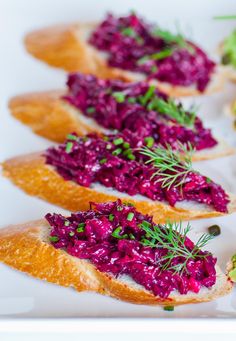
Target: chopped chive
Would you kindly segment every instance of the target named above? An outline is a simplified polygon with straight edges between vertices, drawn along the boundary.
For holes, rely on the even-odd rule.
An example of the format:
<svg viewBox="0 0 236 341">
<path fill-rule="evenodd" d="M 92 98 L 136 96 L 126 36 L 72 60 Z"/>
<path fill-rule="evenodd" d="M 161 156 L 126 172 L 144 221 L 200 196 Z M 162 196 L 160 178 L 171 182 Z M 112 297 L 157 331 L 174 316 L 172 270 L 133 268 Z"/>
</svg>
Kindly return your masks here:
<svg viewBox="0 0 236 341">
<path fill-rule="evenodd" d="M 150 99 L 151 99 L 155 92 L 156 88 L 154 85 L 150 85 L 147 91 L 144 95 L 139 97 L 139 100 L 142 105 L 145 106 Z"/>
<path fill-rule="evenodd" d="M 125 94 L 121 92 L 114 92 L 112 95 L 118 103 L 123 103 L 125 100 Z"/>
<path fill-rule="evenodd" d="M 134 213 L 133 212 L 129 212 L 127 216 L 127 220 L 130 221 L 132 221 L 134 216 Z"/>
<path fill-rule="evenodd" d="M 107 161 L 107 159 L 105 158 L 102 159 L 98 162 L 101 164 L 105 164 Z"/>
<path fill-rule="evenodd" d="M 72 140 L 77 140 L 77 137 L 71 134 L 68 134 L 67 137 L 67 139 Z"/>
<path fill-rule="evenodd" d="M 174 51 L 172 51 L 174 50 L 169 48 L 164 50 L 163 50 L 157 53 L 152 54 L 150 57 L 152 60 L 159 60 L 163 59 L 172 55 Z"/>
<path fill-rule="evenodd" d="M 119 145 L 123 143 L 124 142 L 123 138 L 118 138 L 114 140 L 113 141 L 114 146 L 115 145 Z"/>
<path fill-rule="evenodd" d="M 165 306 L 163 309 L 166 311 L 174 311 L 174 306 Z"/>
<path fill-rule="evenodd" d="M 50 236 L 49 238 L 51 242 L 56 242 L 60 239 L 56 236 Z"/>
<path fill-rule="evenodd" d="M 77 229 L 75 230 L 79 233 L 84 232 L 85 223 L 79 223 Z"/>
<path fill-rule="evenodd" d="M 118 239 L 125 239 L 129 236 L 127 235 L 128 234 L 120 235 L 120 233 L 122 229 L 122 228 L 123 227 L 119 226 L 112 232 L 112 236 Z"/>
<path fill-rule="evenodd" d="M 117 206 L 117 211 L 122 211 L 123 209 L 123 207 L 121 206 Z"/>
<path fill-rule="evenodd" d="M 69 232 L 69 236 L 71 236 L 71 237 L 75 235 L 75 232 L 71 231 Z"/>
<path fill-rule="evenodd" d="M 129 237 L 131 240 L 135 240 L 135 236 L 131 233 L 130 232 Z"/>
<path fill-rule="evenodd" d="M 150 56 L 146 55 L 144 56 L 139 59 L 138 58 L 137 64 L 140 65 L 147 63 L 146 62 L 150 60 Z"/>
<path fill-rule="evenodd" d="M 129 154 L 132 154 L 132 150 L 131 149 L 127 149 L 123 151 L 123 155 L 126 156 Z"/>
<path fill-rule="evenodd" d="M 108 216 L 109 221 L 113 221 L 114 219 L 114 215 L 113 214 L 109 214 L 109 218 Z"/>
<path fill-rule="evenodd" d="M 157 66 L 153 65 L 151 68 L 151 72 L 153 73 L 157 72 L 158 69 Z"/>
<path fill-rule="evenodd" d="M 123 148 L 126 149 L 130 148 L 130 144 L 128 142 L 124 142 L 123 144 Z"/>
<path fill-rule="evenodd" d="M 109 150 L 113 147 L 112 146 L 111 144 L 107 144 L 106 147 L 107 150 Z"/>
<path fill-rule="evenodd" d="M 66 147 L 66 151 L 65 149 L 66 153 L 70 153 L 73 147 L 73 143 L 71 142 L 67 142 Z"/>
<path fill-rule="evenodd" d="M 87 109 L 87 113 L 94 113 L 95 112 L 95 108 L 93 107 L 88 107 Z"/>
<path fill-rule="evenodd" d="M 65 226 L 69 226 L 70 222 L 69 221 L 65 221 L 64 224 Z"/>
<path fill-rule="evenodd" d="M 210 178 L 208 177 L 207 176 L 206 181 L 208 184 L 212 182 Z"/>
<path fill-rule="evenodd" d="M 135 160 L 135 156 L 134 155 L 130 153 L 130 154 L 127 155 L 127 158 L 130 160 Z"/>
<path fill-rule="evenodd" d="M 208 231 L 210 235 L 215 236 L 217 236 L 221 234 L 221 230 L 219 226 L 215 224 L 216 225 L 211 225 L 213 226 L 208 227 Z"/>
<path fill-rule="evenodd" d="M 123 28 L 121 31 L 122 34 L 126 36 L 132 37 L 136 35 L 136 33 L 132 27 L 125 27 L 127 28 Z"/>
<path fill-rule="evenodd" d="M 115 149 L 112 153 L 112 155 L 117 156 L 122 152 L 122 149 L 120 148 Z"/>
<path fill-rule="evenodd" d="M 129 97 L 127 100 L 128 103 L 136 103 L 136 98 L 134 97 Z"/>
<path fill-rule="evenodd" d="M 154 143 L 154 138 L 150 136 L 149 136 L 144 139 L 144 140 L 146 144 L 147 147 L 149 148 L 153 147 Z"/>
</svg>

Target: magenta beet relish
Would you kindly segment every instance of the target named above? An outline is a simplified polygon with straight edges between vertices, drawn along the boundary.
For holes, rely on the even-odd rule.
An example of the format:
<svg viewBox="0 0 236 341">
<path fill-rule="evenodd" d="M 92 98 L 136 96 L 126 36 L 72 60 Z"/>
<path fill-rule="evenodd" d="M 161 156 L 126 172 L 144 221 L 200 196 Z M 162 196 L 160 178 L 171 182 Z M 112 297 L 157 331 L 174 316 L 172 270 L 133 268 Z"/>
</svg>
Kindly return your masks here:
<svg viewBox="0 0 236 341">
<path fill-rule="evenodd" d="M 80 259 L 89 260 L 99 271 L 111 274 L 117 278 L 122 275 L 128 275 L 136 282 L 155 295 L 165 299 L 174 291 L 180 294 L 186 294 L 190 292 L 198 293 L 202 287 L 210 288 L 216 283 L 216 272 L 215 268 L 216 260 L 210 252 L 200 250 L 198 241 L 195 245 L 188 237 L 180 234 L 179 225 L 169 224 L 165 226 L 154 224 L 151 216 L 143 215 L 128 203 L 124 204 L 119 201 L 99 204 L 91 203 L 91 210 L 74 213 L 69 217 L 65 217 L 59 214 L 47 214 L 46 218 L 51 227 L 50 240 L 55 248 L 62 249 L 71 255 Z M 178 240 L 178 247 L 170 252 L 170 247 Z M 206 244 L 209 238 L 205 236 L 202 242 Z M 168 232 L 171 228 L 172 232 L 171 237 L 168 237 Z M 182 230 L 187 234 L 188 228 Z"/>
<path fill-rule="evenodd" d="M 184 164 L 180 163 L 176 163 L 175 168 L 164 170 L 159 175 L 157 172 L 160 166 L 147 163 L 149 157 L 142 154 L 141 150 L 142 144 L 138 138 L 129 131 L 114 135 L 100 136 L 96 134 L 90 134 L 82 138 L 77 137 L 75 134 L 70 134 L 66 142 L 58 146 L 49 148 L 45 153 L 46 163 L 54 167 L 59 174 L 66 180 L 71 180 L 82 186 L 89 187 L 93 184 L 97 183 L 109 188 L 113 188 L 120 192 L 133 196 L 139 194 L 152 200 L 157 201 L 165 202 L 172 206 L 182 201 L 190 201 L 205 204 L 217 211 L 225 213 L 229 202 L 228 196 L 225 192 L 222 187 L 207 177 L 202 175 L 190 167 L 183 173 Z M 165 163 L 166 151 L 163 147 L 154 149 L 148 148 L 148 152 L 155 152 L 159 151 L 163 162 Z M 167 187 L 166 178 L 171 180 Z M 157 160 L 161 161 L 159 155 Z M 147 144 L 153 141 L 148 140 Z"/>
<path fill-rule="evenodd" d="M 79 109 L 81 113 L 87 117 L 94 119 L 100 125 L 106 129 L 121 131 L 128 130 L 134 134 L 143 142 L 150 137 L 154 140 L 154 143 L 163 145 L 170 144 L 173 148 L 177 148 L 178 143 L 190 143 L 197 150 L 201 150 L 215 147 L 218 143 L 212 135 L 210 129 L 205 128 L 200 118 L 196 116 L 195 110 L 189 111 L 184 109 L 181 103 L 177 103 L 158 91 L 155 87 L 144 82 L 130 84 L 114 80 L 102 80 L 90 75 L 74 74 L 70 74 L 68 80 L 68 93 L 64 98 L 72 105 Z"/>
<path fill-rule="evenodd" d="M 199 91 L 203 92 L 211 79 L 215 67 L 215 63 L 209 59 L 205 52 L 195 44 L 187 40 L 180 34 L 175 35 L 168 31 L 149 24 L 135 14 L 132 14 L 125 17 L 116 17 L 110 14 L 96 28 L 92 34 L 89 41 L 95 48 L 108 54 L 108 61 L 109 65 L 115 67 L 134 72 L 146 74 L 148 79 L 156 79 L 162 82 L 165 82 L 175 86 L 195 86 Z"/>
</svg>

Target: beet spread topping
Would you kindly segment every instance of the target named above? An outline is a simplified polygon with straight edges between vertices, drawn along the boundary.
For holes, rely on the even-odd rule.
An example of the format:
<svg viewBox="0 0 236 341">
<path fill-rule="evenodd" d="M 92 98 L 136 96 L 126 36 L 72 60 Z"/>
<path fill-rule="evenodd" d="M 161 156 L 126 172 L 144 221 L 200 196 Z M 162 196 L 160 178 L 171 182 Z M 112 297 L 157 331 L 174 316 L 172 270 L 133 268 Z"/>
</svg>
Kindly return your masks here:
<svg viewBox="0 0 236 341">
<path fill-rule="evenodd" d="M 180 34 L 175 35 L 170 32 L 148 24 L 134 14 L 124 17 L 117 18 L 109 14 L 101 24 L 95 29 L 90 38 L 89 42 L 98 49 L 108 53 L 108 62 L 111 66 L 135 72 L 139 72 L 147 75 L 149 79 L 156 79 L 160 81 L 169 83 L 176 86 L 194 86 L 200 91 L 204 91 L 209 82 L 214 70 L 215 65 L 199 47 L 188 41 Z"/>
<path fill-rule="evenodd" d="M 62 248 L 71 255 L 79 258 L 89 260 L 99 270 L 113 275 L 117 278 L 122 275 L 128 275 L 137 283 L 161 298 L 167 298 L 174 289 L 181 294 L 186 294 L 190 291 L 197 293 L 203 287 L 210 288 L 216 283 L 216 272 L 215 268 L 216 260 L 209 252 L 200 250 L 212 237 L 204 234 L 195 245 L 186 235 L 190 228 L 189 224 L 185 229 L 179 224 L 168 223 L 167 226 L 155 225 L 150 216 L 144 216 L 128 203 L 124 204 L 119 201 L 99 204 L 92 203 L 89 211 L 75 213 L 68 217 L 64 217 L 59 214 L 47 214 L 46 218 L 52 228 L 49 237 L 52 244 L 55 248 Z"/>
<path fill-rule="evenodd" d="M 179 152 L 174 152 L 169 145 L 166 150 L 162 147 L 158 147 L 151 149 L 152 140 L 147 140 L 147 146 L 143 147 L 137 136 L 126 131 L 122 134 L 100 137 L 95 134 L 91 134 L 83 138 L 79 138 L 74 134 L 69 135 L 67 141 L 57 147 L 53 147 L 48 149 L 45 154 L 46 158 L 46 163 L 55 167 L 58 173 L 66 180 L 71 180 L 82 186 L 88 187 L 95 183 L 99 183 L 106 187 L 115 189 L 131 196 L 138 194 L 142 195 L 153 200 L 167 202 L 172 206 L 179 202 L 186 200 L 206 204 L 220 212 L 227 212 L 228 197 L 220 185 L 217 184 L 208 178 L 193 170 L 191 162 L 191 158 L 187 156 L 188 151 L 183 147 L 186 157 Z"/>
<path fill-rule="evenodd" d="M 175 149 L 179 141 L 183 143 L 190 142 L 195 149 L 200 150 L 214 147 L 217 143 L 209 129 L 205 129 L 202 122 L 196 115 L 193 109 L 185 110 L 181 104 L 174 101 L 158 91 L 155 87 L 144 82 L 130 84 L 112 80 L 102 80 L 90 75 L 74 74 L 70 74 L 68 81 L 69 92 L 65 99 L 75 106 L 86 116 L 93 119 L 103 127 L 107 129 L 114 129 L 120 131 L 127 129 L 135 133 L 142 141 L 150 136 L 153 138 L 155 143 L 164 145 L 168 143 Z"/>
</svg>

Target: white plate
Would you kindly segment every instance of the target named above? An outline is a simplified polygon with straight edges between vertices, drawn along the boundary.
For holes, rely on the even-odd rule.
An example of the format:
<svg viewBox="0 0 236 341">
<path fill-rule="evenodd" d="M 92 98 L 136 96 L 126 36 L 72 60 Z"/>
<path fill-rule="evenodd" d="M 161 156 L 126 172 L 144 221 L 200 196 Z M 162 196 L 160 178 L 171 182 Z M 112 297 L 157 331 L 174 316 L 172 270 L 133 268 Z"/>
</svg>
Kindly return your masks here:
<svg viewBox="0 0 236 341">
<path fill-rule="evenodd" d="M 172 26 L 175 19 L 181 22 L 181 28 L 191 27 L 195 39 L 211 52 L 216 48 L 217 44 L 233 27 L 233 22 L 215 22 L 211 19 L 213 15 L 236 13 L 236 6 L 230 1 L 215 0 L 213 6 L 211 0 L 202 0 L 197 3 L 182 0 L 174 1 L 135 1 L 135 7 L 133 1 L 122 0 L 118 2 L 104 1 L 99 2 L 90 0 L 81 2 L 64 0 L 59 2 L 55 0 L 49 2 L 45 0 L 37 2 L 8 0 L 0 12 L 0 21 L 4 28 L 0 38 L 1 54 L 1 89 L 0 110 L 1 114 L 0 127 L 0 161 L 14 155 L 43 149 L 50 145 L 48 141 L 41 139 L 17 121 L 10 117 L 7 107 L 7 99 L 14 94 L 25 92 L 63 87 L 66 75 L 61 71 L 50 68 L 29 56 L 24 50 L 22 43 L 22 38 L 25 32 L 37 26 L 42 26 L 62 21 L 88 20 L 100 17 L 107 9 L 126 12 L 131 8 L 135 8 L 153 21 L 158 20 L 165 25 Z M 235 292 L 228 296 L 210 303 L 177 307 L 173 313 L 165 312 L 159 307 L 138 306 L 122 302 L 92 293 L 77 293 L 71 289 L 59 287 L 27 276 L 0 264 L 0 316 L 4 318 L 15 317 L 236 317 L 236 297 Z M 0 226 L 41 218 L 48 212 L 65 212 L 60 209 L 35 198 L 29 197 L 1 176 L 0 181 L 0 211 Z M 230 120 L 222 115 L 222 108 L 225 103 L 234 97 L 235 88 L 232 84 L 227 86 L 224 92 L 213 96 L 195 99 L 196 103 L 202 104 L 201 114 L 205 121 L 234 145 L 236 145 L 236 135 L 232 130 Z M 192 236 L 195 240 L 200 233 L 206 231 L 207 226 L 216 223 L 222 227 L 222 234 L 209 244 L 209 249 L 215 252 L 222 267 L 236 250 L 235 240 L 236 236 L 235 222 L 236 214 L 222 218 L 196 221 L 192 223 L 193 229 Z M 223 185 L 226 189 L 236 193 L 236 160 L 234 156 L 213 161 L 198 163 L 197 167 Z"/>
</svg>

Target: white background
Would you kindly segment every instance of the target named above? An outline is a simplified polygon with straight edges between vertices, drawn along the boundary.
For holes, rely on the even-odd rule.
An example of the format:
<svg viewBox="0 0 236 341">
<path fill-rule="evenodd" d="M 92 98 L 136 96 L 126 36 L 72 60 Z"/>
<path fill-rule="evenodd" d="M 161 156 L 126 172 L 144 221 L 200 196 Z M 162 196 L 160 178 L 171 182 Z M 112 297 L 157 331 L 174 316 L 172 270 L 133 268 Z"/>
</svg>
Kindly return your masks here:
<svg viewBox="0 0 236 341">
<path fill-rule="evenodd" d="M 117 1 L 105 0 L 56 0 L 47 1 L 43 0 L 0 0 L 0 59 L 0 161 L 15 155 L 44 149 L 51 143 L 36 136 L 28 129 L 10 117 L 7 108 L 7 102 L 10 97 L 19 93 L 64 87 L 65 75 L 62 71 L 51 68 L 34 59 L 25 52 L 22 42 L 24 34 L 32 29 L 60 22 L 95 20 L 101 18 L 107 10 L 125 14 L 130 9 L 134 9 L 150 20 L 158 22 L 163 26 L 174 27 L 174 23 L 180 23 L 182 30 L 207 50 L 213 53 L 219 41 L 232 30 L 236 22 L 216 22 L 212 20 L 213 15 L 236 14 L 236 2 L 232 0 L 200 0 L 196 1 L 184 0 L 121 0 Z M 5 331 L 13 326 L 25 332 L 34 329 L 42 332 L 41 321 L 26 322 L 8 319 L 15 317 L 31 316 L 40 317 L 108 316 L 151 317 L 186 317 L 209 316 L 236 317 L 236 302 L 235 295 L 207 304 L 177 308 L 173 314 L 165 313 L 158 308 L 138 307 L 91 294 L 77 294 L 71 290 L 57 287 L 28 277 L 0 265 L 0 314 L 3 318 L 0 328 Z M 181 330 L 185 329 L 187 338 L 192 330 L 199 335 L 207 330 L 218 334 L 232 331 L 233 326 L 229 320 L 216 322 L 212 320 L 197 321 L 157 320 L 122 321 L 104 320 L 78 320 L 74 321 L 66 319 L 43 325 L 51 331 L 56 330 L 61 331 L 63 327 L 72 332 L 79 330 L 94 332 L 99 329 L 116 330 L 122 331 L 127 328 L 131 332 L 138 327 L 139 337 L 142 330 L 152 333 L 158 330 L 161 334 L 168 330 L 176 340 Z M 4 179 L 0 177 L 0 226 L 40 218 L 48 212 L 64 211 L 37 199 L 27 196 Z M 201 115 L 209 126 L 214 126 L 217 133 L 222 135 L 235 146 L 235 137 L 231 128 L 231 122 L 221 114 L 225 103 L 233 98 L 236 86 L 228 85 L 222 94 L 196 100 L 201 106 Z M 211 247 L 220 257 L 220 263 L 223 267 L 235 248 L 236 234 L 234 230 L 236 214 L 230 217 L 194 222 L 195 232 L 193 238 L 211 223 L 218 222 L 224 231 Z M 202 163 L 195 166 L 218 181 L 227 189 L 236 193 L 235 157 Z M 7 336 L 2 334 L 1 340 L 9 340 Z M 25 334 L 21 334 L 22 340 L 26 340 Z M 95 327 L 91 331 L 91 323 Z M 61 340 L 58 335 L 57 340 Z"/>
</svg>

